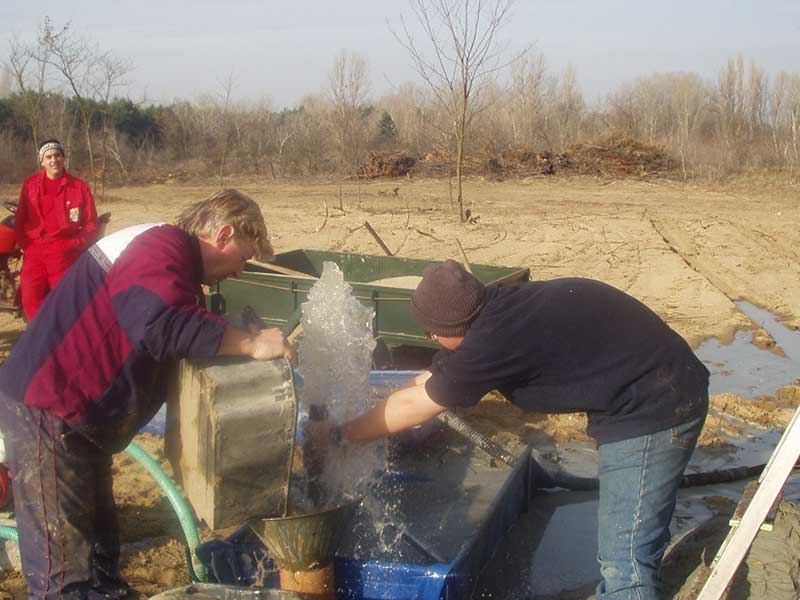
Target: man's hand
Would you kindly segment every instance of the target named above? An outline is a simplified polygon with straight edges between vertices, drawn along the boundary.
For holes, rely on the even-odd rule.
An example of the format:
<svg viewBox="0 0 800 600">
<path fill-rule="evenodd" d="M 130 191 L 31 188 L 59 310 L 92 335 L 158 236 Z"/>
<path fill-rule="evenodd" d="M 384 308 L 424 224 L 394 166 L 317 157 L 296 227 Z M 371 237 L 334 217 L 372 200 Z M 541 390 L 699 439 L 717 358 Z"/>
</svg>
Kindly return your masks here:
<svg viewBox="0 0 800 600">
<path fill-rule="evenodd" d="M 252 329 L 248 332 L 237 329 L 229 325 L 225 330 L 217 355 L 222 356 L 249 356 L 258 360 L 271 360 L 283 357 L 294 364 L 296 360 L 296 354 L 291 344 L 278 328 L 263 329 L 259 331 Z"/>
<path fill-rule="evenodd" d="M 249 355 L 256 360 L 271 360 L 282 357 L 294 363 L 296 359 L 295 351 L 280 329 L 274 328 L 262 330 L 255 334 L 251 334 L 250 343 Z"/>
<path fill-rule="evenodd" d="M 424 382 L 430 377 L 424 373 L 419 376 L 421 383 L 414 386 L 401 388 L 392 393 L 388 398 L 378 405 L 347 423 L 342 430 L 344 439 L 350 443 L 360 443 L 367 442 L 412 428 L 434 417 L 445 410 L 445 407 L 435 403 L 428 395 Z"/>
<path fill-rule="evenodd" d="M 303 434 L 313 447 L 321 451 L 327 450 L 331 445 L 335 446 L 341 444 L 341 431 L 332 420 L 327 419 L 322 421 L 308 420 L 303 423 Z"/>
</svg>

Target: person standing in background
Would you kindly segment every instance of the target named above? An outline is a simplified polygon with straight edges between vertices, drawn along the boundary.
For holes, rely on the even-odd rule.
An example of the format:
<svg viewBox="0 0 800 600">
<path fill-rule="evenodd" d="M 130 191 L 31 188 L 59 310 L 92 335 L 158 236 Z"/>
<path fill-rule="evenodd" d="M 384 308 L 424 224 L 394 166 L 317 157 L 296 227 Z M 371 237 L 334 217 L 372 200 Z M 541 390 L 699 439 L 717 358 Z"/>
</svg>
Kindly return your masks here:
<svg viewBox="0 0 800 600">
<path fill-rule="evenodd" d="M 47 295 L 84 250 L 94 242 L 99 229 L 98 218 L 94 201 L 88 185 L 82 180 L 71 175 L 66 171 L 64 149 L 58 140 L 48 139 L 40 145 L 38 153 L 42 171 L 26 179 L 21 190 L 15 220 L 16 241 L 24 253 L 21 281 L 22 306 L 28 323 L 32 320 Z"/>
</svg>

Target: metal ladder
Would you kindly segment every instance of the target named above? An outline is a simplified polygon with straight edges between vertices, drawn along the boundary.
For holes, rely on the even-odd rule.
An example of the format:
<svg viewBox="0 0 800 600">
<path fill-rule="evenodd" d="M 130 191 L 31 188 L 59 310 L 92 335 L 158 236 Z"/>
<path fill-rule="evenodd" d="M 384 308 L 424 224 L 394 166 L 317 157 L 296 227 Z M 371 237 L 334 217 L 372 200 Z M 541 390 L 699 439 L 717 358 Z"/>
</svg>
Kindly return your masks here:
<svg viewBox="0 0 800 600">
<path fill-rule="evenodd" d="M 740 507 L 749 502 L 743 512 L 738 507 L 736 513 L 742 516 L 731 523 L 732 527 L 716 555 L 713 561 L 697 600 L 719 600 L 723 598 L 730 583 L 768 515 L 780 499 L 784 485 L 800 457 L 800 406 L 795 412 L 759 479 L 755 491 L 752 495 L 746 493 L 740 503 Z M 703 582 L 698 581 L 696 587 Z"/>
</svg>

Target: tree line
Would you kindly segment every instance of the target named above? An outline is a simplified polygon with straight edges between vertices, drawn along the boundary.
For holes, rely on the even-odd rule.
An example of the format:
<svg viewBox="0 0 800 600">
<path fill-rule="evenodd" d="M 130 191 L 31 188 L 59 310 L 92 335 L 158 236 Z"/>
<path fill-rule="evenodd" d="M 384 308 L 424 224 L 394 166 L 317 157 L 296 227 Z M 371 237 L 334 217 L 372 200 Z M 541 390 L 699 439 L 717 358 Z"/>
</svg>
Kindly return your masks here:
<svg viewBox="0 0 800 600">
<path fill-rule="evenodd" d="M 542 54 L 530 48 L 487 72 L 480 82 L 480 99 L 469 106 L 469 136 L 464 133 L 465 122 L 428 81 L 402 84 L 387 95 L 373 96 L 365 57 L 344 50 L 336 56 L 320 92 L 307 95 L 293 108 L 276 107 L 268 100 L 238 101 L 235 78 L 230 77 L 205 96 L 162 104 L 136 101 L 120 94 L 133 64 L 46 19 L 35 40 L 13 39 L 0 73 L 0 180 L 15 183 L 38 168 L 35 150 L 42 138 L 57 137 L 68 147 L 70 168 L 91 180 L 97 194 L 108 182 L 143 182 L 174 175 L 227 178 L 241 173 L 272 178 L 321 176 L 355 178 L 371 152 L 404 153 L 421 159 L 434 157 L 455 166 L 458 152 L 479 160 L 488 160 L 505 148 L 523 148 L 561 152 L 578 143 L 590 143 L 613 128 L 645 143 L 664 147 L 677 161 L 682 177 L 723 176 L 753 167 L 776 167 L 795 180 L 800 158 L 800 74 L 784 72 L 772 74 L 741 56 L 731 58 L 711 80 L 692 73 L 653 74 L 625 83 L 601 101 L 587 103 L 573 68 L 553 73 Z"/>
</svg>

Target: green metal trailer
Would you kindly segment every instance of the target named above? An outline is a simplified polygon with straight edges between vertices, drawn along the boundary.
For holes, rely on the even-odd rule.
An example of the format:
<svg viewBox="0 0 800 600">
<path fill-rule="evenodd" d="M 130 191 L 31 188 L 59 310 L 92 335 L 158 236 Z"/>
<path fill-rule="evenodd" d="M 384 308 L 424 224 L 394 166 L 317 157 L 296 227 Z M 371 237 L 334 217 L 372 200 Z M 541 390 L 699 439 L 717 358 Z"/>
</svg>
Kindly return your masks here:
<svg viewBox="0 0 800 600">
<path fill-rule="evenodd" d="M 438 261 L 313 250 L 296 250 L 276 255 L 273 264 L 297 272 L 293 275 L 272 272 L 267 268 L 248 263 L 242 277 L 225 279 L 217 288 L 222 297 L 212 299 L 212 307 L 222 314 L 237 315 L 248 305 L 270 326 L 282 328 L 288 334 L 299 321 L 301 305 L 306 301 L 309 290 L 321 274 L 325 262 L 337 263 L 345 279 L 352 287 L 355 297 L 375 310 L 373 334 L 388 346 L 410 346 L 435 347 L 413 320 L 409 304 L 414 290 L 373 283 L 392 278 L 414 276 L 421 276 L 424 269 Z M 472 264 L 471 268 L 475 276 L 485 284 L 504 285 L 530 280 L 529 268 Z"/>
</svg>

